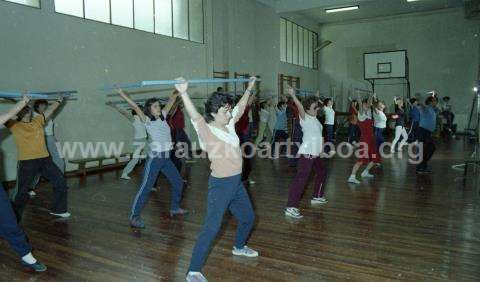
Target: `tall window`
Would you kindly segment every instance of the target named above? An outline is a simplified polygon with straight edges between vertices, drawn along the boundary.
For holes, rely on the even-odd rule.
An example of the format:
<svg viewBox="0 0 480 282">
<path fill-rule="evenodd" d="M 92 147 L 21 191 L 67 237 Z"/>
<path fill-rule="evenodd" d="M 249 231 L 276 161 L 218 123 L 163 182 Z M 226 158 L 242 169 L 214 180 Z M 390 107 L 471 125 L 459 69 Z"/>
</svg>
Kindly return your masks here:
<svg viewBox="0 0 480 282">
<path fill-rule="evenodd" d="M 289 63 L 313 69 L 318 69 L 317 57 L 314 51 L 318 44 L 318 34 L 297 24 L 283 18 L 280 18 L 280 59 L 282 62 Z"/>
<path fill-rule="evenodd" d="M 4 1 L 20 4 L 37 8 L 40 8 L 40 0 L 6 0 Z"/>
<path fill-rule="evenodd" d="M 204 42 L 204 21 L 203 0 L 55 0 L 55 11 L 59 13 L 120 26 L 187 40 L 202 43 Z M 25 0 L 13 2 L 34 2 Z"/>
</svg>

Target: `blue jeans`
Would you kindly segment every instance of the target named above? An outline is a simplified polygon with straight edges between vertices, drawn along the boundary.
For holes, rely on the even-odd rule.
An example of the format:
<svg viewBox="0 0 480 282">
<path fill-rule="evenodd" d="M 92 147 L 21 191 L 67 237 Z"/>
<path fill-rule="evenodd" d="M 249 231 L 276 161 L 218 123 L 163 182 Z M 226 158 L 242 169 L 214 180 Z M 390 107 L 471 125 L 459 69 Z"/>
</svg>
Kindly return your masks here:
<svg viewBox="0 0 480 282">
<path fill-rule="evenodd" d="M 22 257 L 26 255 L 32 251 L 31 246 L 28 244 L 26 236 L 23 231 L 17 223 L 17 219 L 13 210 L 9 199 L 2 185 L 0 183 L 0 236 L 6 239 L 12 248 L 18 256 Z"/>
<path fill-rule="evenodd" d="M 200 272 L 204 264 L 212 244 L 221 227 L 222 222 L 225 211 L 229 209 L 232 214 L 238 221 L 235 245 L 236 248 L 243 248 L 245 245 L 254 224 L 255 215 L 248 195 L 241 181 L 241 174 L 224 178 L 218 178 L 210 176 L 209 181 L 207 209 L 207 216 L 194 248 L 190 264 L 189 271 Z"/>
<path fill-rule="evenodd" d="M 379 147 L 384 143 L 383 130 L 385 129 L 381 128 L 374 127 L 374 130 L 376 142 L 377 149 L 380 153 Z"/>
<path fill-rule="evenodd" d="M 326 132 L 326 143 L 332 143 L 327 146 L 325 146 L 325 152 L 328 152 L 332 150 L 335 150 L 335 148 L 330 146 L 333 146 L 334 132 L 334 125 L 325 124 Z"/>
<path fill-rule="evenodd" d="M 180 202 L 182 197 L 183 181 L 178 171 L 170 159 L 170 151 L 160 153 L 152 152 L 148 157 L 145 165 L 143 179 L 132 206 L 130 219 L 138 218 L 146 203 L 151 190 L 156 181 L 160 171 L 166 176 L 171 186 L 171 211 L 178 210 L 180 207 Z"/>
</svg>

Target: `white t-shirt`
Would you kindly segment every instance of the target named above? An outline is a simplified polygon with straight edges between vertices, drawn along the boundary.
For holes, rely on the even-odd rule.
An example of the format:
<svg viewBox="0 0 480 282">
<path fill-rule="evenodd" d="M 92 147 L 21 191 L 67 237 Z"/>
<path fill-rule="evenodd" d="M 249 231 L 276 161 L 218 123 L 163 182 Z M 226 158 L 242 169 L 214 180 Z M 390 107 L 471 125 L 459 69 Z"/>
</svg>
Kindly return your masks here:
<svg viewBox="0 0 480 282">
<path fill-rule="evenodd" d="M 326 106 L 324 107 L 325 117 L 325 124 L 328 125 L 334 125 L 335 113 L 335 111 L 331 108 L 333 107 Z"/>
<path fill-rule="evenodd" d="M 238 107 L 234 107 L 232 111 L 232 117 L 226 127 L 227 132 L 216 127 L 212 126 L 208 124 L 207 125 L 213 135 L 224 142 L 229 144 L 235 147 L 240 147 L 240 141 L 235 129 L 235 122 L 238 115 Z M 199 137 L 199 144 L 202 150 L 206 150 L 206 147 L 201 139 Z M 192 119 L 191 121 L 193 126 L 198 135 L 198 128 L 196 123 Z"/>
<path fill-rule="evenodd" d="M 146 131 L 150 137 L 151 141 L 150 147 L 153 152 L 163 152 L 172 150 L 173 146 L 170 127 L 167 122 L 166 117 L 164 120 L 158 119 L 154 121 L 150 121 L 147 117 L 147 121 L 145 123 Z M 162 113 L 165 117 L 166 115 L 162 110 Z"/>
<path fill-rule="evenodd" d="M 268 123 L 269 121 L 270 111 L 266 109 L 261 109 L 260 114 L 260 122 Z"/>
<path fill-rule="evenodd" d="M 134 139 L 145 139 L 147 136 L 146 128 L 145 125 L 137 115 L 133 115 L 133 119 L 132 124 L 134 128 Z"/>
<path fill-rule="evenodd" d="M 302 143 L 299 149 L 298 153 L 300 154 L 318 156 L 322 153 L 323 149 L 323 128 L 321 124 L 317 118 L 306 114 L 304 120 L 300 118 L 300 124 L 302 128 L 303 134 Z"/>
<path fill-rule="evenodd" d="M 387 118 L 384 112 L 382 111 L 376 110 L 373 115 L 374 119 L 374 126 L 377 128 L 386 128 Z"/>
</svg>

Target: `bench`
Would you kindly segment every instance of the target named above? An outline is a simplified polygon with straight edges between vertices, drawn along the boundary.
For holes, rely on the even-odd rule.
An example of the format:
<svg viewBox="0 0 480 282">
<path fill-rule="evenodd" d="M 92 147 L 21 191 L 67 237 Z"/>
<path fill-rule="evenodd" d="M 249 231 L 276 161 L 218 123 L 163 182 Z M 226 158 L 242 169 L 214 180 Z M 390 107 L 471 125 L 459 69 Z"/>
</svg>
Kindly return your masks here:
<svg viewBox="0 0 480 282">
<path fill-rule="evenodd" d="M 126 153 L 118 156 L 105 156 L 94 158 L 88 158 L 72 160 L 69 160 L 70 163 L 77 164 L 78 166 L 78 170 L 73 173 L 82 175 L 84 178 L 87 174 L 87 172 L 93 171 L 97 171 L 102 170 L 108 168 L 112 168 L 121 166 L 124 163 L 120 163 L 120 158 L 128 157 L 130 160 L 133 154 L 131 153 Z M 102 163 L 106 160 L 111 160 L 114 159 L 116 163 L 105 165 Z M 92 162 L 98 162 L 98 165 L 96 166 L 91 167 L 87 167 L 87 163 L 91 163 Z"/>
</svg>

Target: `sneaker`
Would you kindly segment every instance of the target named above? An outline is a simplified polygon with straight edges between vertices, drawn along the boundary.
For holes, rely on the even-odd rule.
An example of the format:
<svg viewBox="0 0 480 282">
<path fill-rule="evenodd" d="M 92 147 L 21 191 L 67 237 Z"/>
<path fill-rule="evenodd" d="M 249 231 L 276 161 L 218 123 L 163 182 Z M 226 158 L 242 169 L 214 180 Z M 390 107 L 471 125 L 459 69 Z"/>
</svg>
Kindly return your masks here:
<svg viewBox="0 0 480 282">
<path fill-rule="evenodd" d="M 286 216 L 298 219 L 303 218 L 303 217 L 300 213 L 298 208 L 291 207 L 287 207 L 284 212 Z"/>
<path fill-rule="evenodd" d="M 252 180 L 248 180 L 247 183 L 250 185 L 254 185 L 256 182 Z"/>
<path fill-rule="evenodd" d="M 123 175 L 119 178 L 125 180 L 130 180 L 131 179 L 128 175 L 124 174 L 121 174 Z"/>
<path fill-rule="evenodd" d="M 416 172 L 418 174 L 430 174 L 433 172 L 429 169 L 417 169 Z"/>
<path fill-rule="evenodd" d="M 245 245 L 243 248 L 239 249 L 235 247 L 233 247 L 232 252 L 233 255 L 251 257 L 258 257 L 259 255 L 259 253 Z"/>
<path fill-rule="evenodd" d="M 61 218 L 68 218 L 72 215 L 69 212 L 59 213 L 50 212 L 50 214 Z"/>
<path fill-rule="evenodd" d="M 47 269 L 47 267 L 39 262 L 37 260 L 37 262 L 33 264 L 29 264 L 23 261 L 22 260 L 22 265 L 30 270 L 32 270 L 36 272 L 45 272 Z"/>
<path fill-rule="evenodd" d="M 189 271 L 187 275 L 186 280 L 188 282 L 208 282 L 208 280 L 204 277 L 202 273 L 198 272 L 195 272 Z"/>
<path fill-rule="evenodd" d="M 319 197 L 315 198 L 315 197 L 311 199 L 311 203 L 312 205 L 315 204 L 324 204 L 328 202 L 326 199 L 327 198 L 321 197 Z"/>
<path fill-rule="evenodd" d="M 180 208 L 176 210 L 170 210 L 170 216 L 172 217 L 176 215 L 183 215 L 188 213 L 188 210 Z"/>
<path fill-rule="evenodd" d="M 33 190 L 29 191 L 28 193 L 30 197 L 30 198 L 34 198 L 36 196 L 36 192 Z"/>
<path fill-rule="evenodd" d="M 354 176 L 350 176 L 347 181 L 348 181 L 348 183 L 358 184 L 362 183 Z"/>
<path fill-rule="evenodd" d="M 364 171 L 363 173 L 362 171 L 361 177 L 364 178 L 372 178 L 375 176 L 366 171 Z"/>
<path fill-rule="evenodd" d="M 141 229 L 145 229 L 145 224 L 141 218 L 139 217 L 135 218 L 134 218 L 130 220 L 130 226 L 133 228 Z"/>
</svg>

